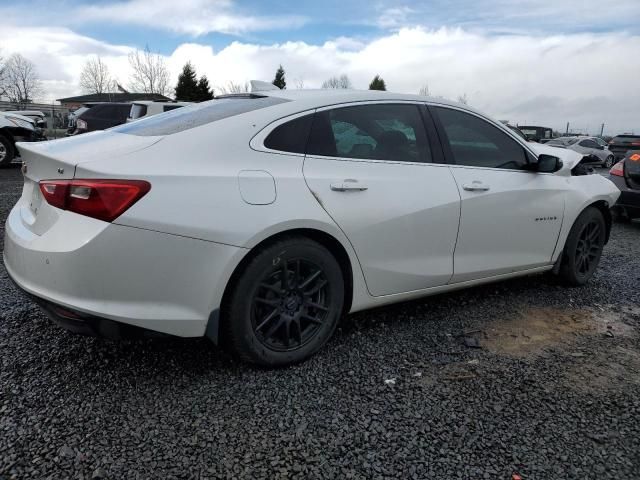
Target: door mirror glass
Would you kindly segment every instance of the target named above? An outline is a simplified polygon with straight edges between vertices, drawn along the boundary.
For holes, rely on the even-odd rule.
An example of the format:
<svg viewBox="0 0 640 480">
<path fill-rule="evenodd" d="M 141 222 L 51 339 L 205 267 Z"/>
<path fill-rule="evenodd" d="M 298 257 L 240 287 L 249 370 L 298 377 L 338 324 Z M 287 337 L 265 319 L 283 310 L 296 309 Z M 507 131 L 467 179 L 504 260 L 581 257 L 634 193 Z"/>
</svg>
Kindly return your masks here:
<svg viewBox="0 0 640 480">
<path fill-rule="evenodd" d="M 559 170 L 562 166 L 562 161 L 557 157 L 550 155 L 545 154 L 541 154 L 538 158 L 536 171 L 543 173 L 553 173 Z"/>
</svg>

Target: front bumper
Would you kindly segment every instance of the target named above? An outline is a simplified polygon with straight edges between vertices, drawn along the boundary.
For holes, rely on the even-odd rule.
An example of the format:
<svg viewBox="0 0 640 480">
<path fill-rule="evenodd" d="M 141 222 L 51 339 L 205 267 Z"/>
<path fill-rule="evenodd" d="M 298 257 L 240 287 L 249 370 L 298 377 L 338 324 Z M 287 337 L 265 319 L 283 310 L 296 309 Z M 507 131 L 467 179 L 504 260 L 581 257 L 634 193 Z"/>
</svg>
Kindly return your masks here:
<svg viewBox="0 0 640 480">
<path fill-rule="evenodd" d="M 20 211 L 24 206 L 20 202 L 10 213 L 6 223 L 4 261 L 7 271 L 17 285 L 51 310 L 51 306 L 69 310 L 100 331 L 106 320 L 163 333 L 185 337 L 204 336 L 211 313 L 219 308 L 223 292 L 237 256 L 242 256 L 241 248 L 114 224 L 109 224 L 72 213 L 59 211 L 59 218 L 47 232 L 37 235 L 28 230 L 23 223 Z"/>
</svg>

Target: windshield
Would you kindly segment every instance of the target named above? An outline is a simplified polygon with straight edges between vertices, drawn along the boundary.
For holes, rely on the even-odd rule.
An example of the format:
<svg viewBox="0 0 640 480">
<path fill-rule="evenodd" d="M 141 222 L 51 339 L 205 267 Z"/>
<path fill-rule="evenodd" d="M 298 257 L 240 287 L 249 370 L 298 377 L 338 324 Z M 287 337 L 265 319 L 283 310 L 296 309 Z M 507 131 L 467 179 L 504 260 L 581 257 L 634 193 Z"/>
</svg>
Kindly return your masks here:
<svg viewBox="0 0 640 480">
<path fill-rule="evenodd" d="M 226 97 L 188 106 L 170 111 L 164 114 L 147 117 L 138 121 L 122 125 L 112 129 L 116 132 L 141 136 L 158 136 L 169 135 L 197 127 L 226 118 L 289 101 L 281 98 L 273 97 L 237 96 L 239 97 Z"/>
</svg>

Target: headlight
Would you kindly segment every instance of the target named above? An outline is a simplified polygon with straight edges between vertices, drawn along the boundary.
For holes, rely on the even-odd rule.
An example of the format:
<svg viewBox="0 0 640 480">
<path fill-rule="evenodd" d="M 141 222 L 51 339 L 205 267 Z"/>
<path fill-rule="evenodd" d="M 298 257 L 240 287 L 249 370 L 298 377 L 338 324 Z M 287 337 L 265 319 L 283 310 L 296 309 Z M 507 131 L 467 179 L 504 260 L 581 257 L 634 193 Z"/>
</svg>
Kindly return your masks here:
<svg viewBox="0 0 640 480">
<path fill-rule="evenodd" d="M 15 117 L 7 116 L 6 118 L 17 126 L 23 128 L 31 130 L 35 129 L 33 124 L 30 122 Z"/>
<path fill-rule="evenodd" d="M 76 124 L 77 128 L 82 129 L 87 129 L 87 122 L 81 119 L 76 120 Z"/>
</svg>

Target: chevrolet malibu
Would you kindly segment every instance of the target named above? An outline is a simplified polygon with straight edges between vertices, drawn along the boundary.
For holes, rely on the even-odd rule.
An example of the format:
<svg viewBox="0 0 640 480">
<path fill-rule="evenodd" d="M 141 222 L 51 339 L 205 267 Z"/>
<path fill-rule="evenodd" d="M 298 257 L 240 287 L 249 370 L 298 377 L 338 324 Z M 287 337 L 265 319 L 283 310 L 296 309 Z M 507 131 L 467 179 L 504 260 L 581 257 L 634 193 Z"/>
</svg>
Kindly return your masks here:
<svg viewBox="0 0 640 480">
<path fill-rule="evenodd" d="M 328 341 L 344 313 L 533 273 L 552 271 L 570 285 L 583 285 L 594 274 L 611 229 L 610 209 L 620 193 L 608 179 L 576 169 L 583 156 L 573 151 L 528 143 L 500 123 L 466 106 L 439 99 L 372 91 L 263 91 L 219 98 L 100 132 L 43 143 L 20 144 L 25 181 L 22 196 L 7 219 L 4 260 L 8 272 L 17 285 L 33 297 L 54 320 L 73 331 L 110 337 L 151 332 L 188 337 L 206 336 L 229 347 L 240 359 L 266 366 L 286 365 L 307 359 Z"/>
</svg>

